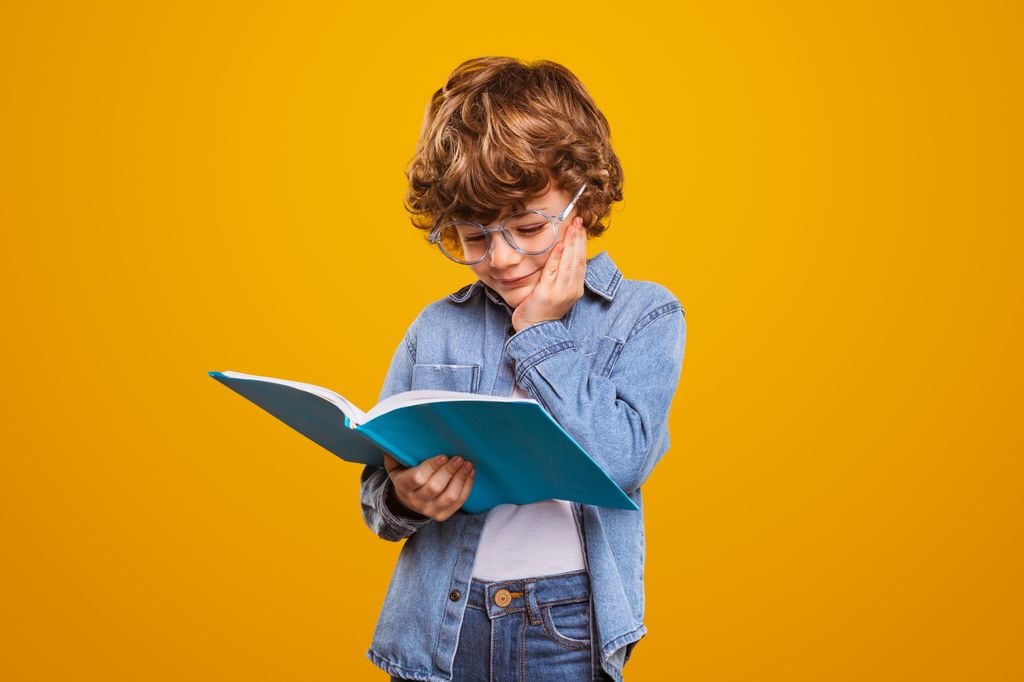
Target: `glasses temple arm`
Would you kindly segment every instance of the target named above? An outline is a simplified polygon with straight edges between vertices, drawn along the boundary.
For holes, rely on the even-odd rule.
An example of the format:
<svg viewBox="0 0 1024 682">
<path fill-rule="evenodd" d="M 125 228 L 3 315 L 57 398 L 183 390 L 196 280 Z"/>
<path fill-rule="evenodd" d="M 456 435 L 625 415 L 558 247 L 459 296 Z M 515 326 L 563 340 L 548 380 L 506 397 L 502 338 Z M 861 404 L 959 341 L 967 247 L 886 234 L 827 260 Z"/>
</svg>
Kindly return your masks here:
<svg viewBox="0 0 1024 682">
<path fill-rule="evenodd" d="M 558 217 L 559 219 L 559 223 L 562 222 L 565 218 L 572 210 L 585 189 L 587 185 L 584 183 L 577 192 L 570 202 Z"/>
</svg>

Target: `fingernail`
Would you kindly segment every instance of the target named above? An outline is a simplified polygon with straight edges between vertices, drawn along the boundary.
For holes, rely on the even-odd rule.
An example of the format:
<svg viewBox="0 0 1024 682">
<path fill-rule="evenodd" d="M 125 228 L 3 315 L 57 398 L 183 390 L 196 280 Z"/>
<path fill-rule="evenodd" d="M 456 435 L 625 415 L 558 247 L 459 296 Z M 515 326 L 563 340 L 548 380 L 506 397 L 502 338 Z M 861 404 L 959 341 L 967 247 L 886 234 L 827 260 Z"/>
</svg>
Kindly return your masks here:
<svg viewBox="0 0 1024 682">
<path fill-rule="evenodd" d="M 454 456 L 456 457 L 452 458 L 451 463 L 457 467 L 458 466 L 463 462 L 463 459 L 459 456 Z"/>
<path fill-rule="evenodd" d="M 448 458 L 444 455 L 440 455 L 437 460 L 439 464 L 442 464 L 446 462 Z"/>
</svg>

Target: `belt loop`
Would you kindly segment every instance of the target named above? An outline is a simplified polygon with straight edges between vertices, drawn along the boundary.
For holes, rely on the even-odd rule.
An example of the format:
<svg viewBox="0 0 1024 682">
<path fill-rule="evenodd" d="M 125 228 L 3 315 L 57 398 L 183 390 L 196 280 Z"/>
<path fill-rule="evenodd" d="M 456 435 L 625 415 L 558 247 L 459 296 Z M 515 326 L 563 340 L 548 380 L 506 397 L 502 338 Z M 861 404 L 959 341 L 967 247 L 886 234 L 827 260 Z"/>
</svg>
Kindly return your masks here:
<svg viewBox="0 0 1024 682">
<path fill-rule="evenodd" d="M 535 583 L 530 582 L 525 584 L 524 589 L 526 593 L 527 613 L 531 625 L 539 625 L 542 623 L 540 609 L 537 600 L 535 587 Z"/>
</svg>

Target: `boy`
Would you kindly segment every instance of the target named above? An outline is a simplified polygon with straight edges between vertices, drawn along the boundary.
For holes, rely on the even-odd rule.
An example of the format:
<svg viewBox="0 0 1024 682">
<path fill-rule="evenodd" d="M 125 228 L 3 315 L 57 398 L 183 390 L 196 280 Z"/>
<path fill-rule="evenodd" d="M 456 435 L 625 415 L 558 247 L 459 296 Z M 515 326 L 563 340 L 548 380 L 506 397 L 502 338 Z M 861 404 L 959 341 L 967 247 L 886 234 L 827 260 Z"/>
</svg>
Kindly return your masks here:
<svg viewBox="0 0 1024 682">
<path fill-rule="evenodd" d="M 622 170 L 611 147 L 609 125 L 577 78 L 564 67 L 546 60 L 528 64 L 510 58 L 477 58 L 460 65 L 432 99 L 410 170 L 407 205 L 415 224 L 448 259 L 470 267 L 477 281 L 425 307 L 412 323 L 394 355 L 379 399 L 407 389 L 436 389 L 529 397 L 537 400 L 641 508 L 640 487 L 668 447 L 668 412 L 681 369 L 685 339 L 685 313 L 676 298 L 660 284 L 625 279 L 605 251 L 587 261 L 586 239 L 603 233 L 612 202 L 622 200 Z M 405 539 L 367 657 L 397 680 L 531 680 L 622 679 L 622 667 L 643 634 L 643 513 L 551 500 L 525 505 L 501 505 L 479 516 L 458 511 L 473 486 L 472 465 L 454 453 L 444 453 L 408 469 L 386 456 L 386 467 L 365 467 L 361 481 L 362 512 L 367 525 L 386 540 Z"/>
</svg>

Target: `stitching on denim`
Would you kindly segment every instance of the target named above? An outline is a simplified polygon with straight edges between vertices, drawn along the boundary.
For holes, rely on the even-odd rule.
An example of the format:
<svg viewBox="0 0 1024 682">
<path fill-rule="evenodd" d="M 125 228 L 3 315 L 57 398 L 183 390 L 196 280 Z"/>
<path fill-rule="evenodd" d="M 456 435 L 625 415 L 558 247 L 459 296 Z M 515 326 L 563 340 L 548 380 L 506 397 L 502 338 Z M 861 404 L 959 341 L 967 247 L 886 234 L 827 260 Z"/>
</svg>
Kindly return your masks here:
<svg viewBox="0 0 1024 682">
<path fill-rule="evenodd" d="M 591 642 L 583 640 L 575 640 L 564 636 L 557 632 L 550 614 L 550 605 L 540 608 L 541 614 L 541 618 L 544 629 L 549 638 L 557 644 L 571 650 L 583 650 L 591 648 Z"/>
<path fill-rule="evenodd" d="M 452 376 L 457 376 L 462 370 L 471 369 L 469 386 L 466 392 L 477 393 L 479 388 L 481 368 L 480 364 L 457 364 L 435 363 L 418 363 L 414 365 L 413 371 L 415 374 L 416 368 L 421 368 L 421 372 L 428 371 L 423 368 L 430 368 L 431 374 L 438 374 Z M 449 389 L 450 381 L 444 390 L 462 390 L 461 388 Z M 420 387 L 424 382 L 419 382 Z"/>
<path fill-rule="evenodd" d="M 508 580 L 493 582 L 488 582 L 488 587 L 504 586 L 520 584 L 526 585 L 527 581 L 520 579 L 512 579 Z"/>
<path fill-rule="evenodd" d="M 489 645 L 488 668 L 488 680 L 494 680 L 494 668 L 495 670 L 494 661 L 495 650 L 494 643 L 494 625 L 489 618 L 487 622 L 489 631 Z"/>
<path fill-rule="evenodd" d="M 545 320 L 545 321 L 537 323 L 517 332 L 505 339 L 503 346 L 503 353 L 508 355 L 508 348 L 514 339 L 519 338 L 529 338 L 534 335 L 542 334 L 545 327 L 549 325 L 560 325 L 564 326 L 563 320 Z"/>
<path fill-rule="evenodd" d="M 596 270 L 588 266 L 584 281 L 585 285 L 593 292 L 608 301 L 612 301 L 616 293 L 619 284 L 623 276 L 621 271 L 614 264 L 609 262 L 611 273 L 611 278 L 606 285 L 602 286 L 601 284 L 593 282 L 599 276 Z"/>
<path fill-rule="evenodd" d="M 615 339 L 615 345 L 606 362 L 601 371 L 601 377 L 609 377 L 611 373 L 612 368 L 618 357 L 625 342 Z M 609 339 L 613 337 L 605 337 Z"/>
<path fill-rule="evenodd" d="M 543 602 L 538 602 L 538 606 L 544 607 L 586 602 L 590 599 L 589 595 L 581 597 L 566 598 Z"/>
<path fill-rule="evenodd" d="M 541 362 L 563 351 L 571 348 L 575 348 L 575 344 L 571 340 L 567 340 L 545 348 L 538 351 L 528 358 L 522 363 L 523 367 L 517 374 L 517 382 L 521 382 L 523 376 Z"/>
<path fill-rule="evenodd" d="M 627 632 L 612 639 L 604 645 L 601 651 L 602 659 L 606 660 L 614 654 L 617 649 L 630 643 L 638 641 L 649 632 L 644 624 L 642 624 L 632 630 Z"/>
<path fill-rule="evenodd" d="M 427 680 L 431 679 L 430 673 L 418 670 L 414 670 L 404 667 L 388 658 L 381 655 L 371 647 L 366 652 L 366 657 L 375 665 L 383 670 L 390 675 L 395 675 L 404 679 L 417 680 Z"/>
<path fill-rule="evenodd" d="M 609 300 L 615 296 L 618 287 L 623 277 L 622 272 L 616 268 L 616 271 L 614 272 L 612 280 L 608 287 L 608 296 Z"/>
<path fill-rule="evenodd" d="M 446 596 L 444 606 L 441 610 L 442 616 L 442 622 L 441 627 L 438 627 L 436 633 L 432 659 L 441 648 L 442 631 L 444 630 L 444 614 L 450 608 L 452 608 L 451 603 Z M 462 523 L 459 533 L 458 544 L 456 551 L 456 566 L 458 563 L 458 558 L 462 553 L 468 531 L 468 524 Z M 461 587 L 465 590 L 467 603 L 470 597 L 470 586 L 462 586 L 454 583 L 450 583 L 447 592 L 449 592 L 457 587 Z M 461 623 L 460 628 L 456 632 L 456 649 L 460 637 Z M 462 624 L 465 621 L 464 606 L 463 611 Z M 448 672 L 454 672 L 454 659 L 452 662 L 452 670 Z"/>
<path fill-rule="evenodd" d="M 599 644 L 599 635 L 597 631 L 597 624 L 594 615 L 594 608 L 593 599 L 589 599 L 588 610 L 590 621 L 589 623 L 590 627 L 589 631 L 592 643 L 591 664 L 591 678 L 595 680 L 601 679 L 598 674 L 603 672 L 598 655 L 598 646 L 593 646 L 594 642 Z"/>
<path fill-rule="evenodd" d="M 413 533 L 426 522 L 416 522 L 399 517 L 391 513 L 387 506 L 386 499 L 390 480 L 386 478 L 378 488 L 377 497 L 377 511 L 381 516 L 384 523 L 384 539 L 396 541 Z"/>
<path fill-rule="evenodd" d="M 410 358 L 410 361 L 415 365 L 415 344 L 413 344 L 408 334 L 406 334 L 404 338 L 406 350 Z"/>
<path fill-rule="evenodd" d="M 524 374 L 516 380 L 518 384 L 519 382 L 532 398 L 538 401 L 543 408 L 549 413 L 553 413 L 551 408 L 540 394 L 533 382 Z"/>
<path fill-rule="evenodd" d="M 482 282 L 478 280 L 478 281 L 464 286 L 455 292 L 454 292 L 447 297 L 454 302 L 458 303 L 462 303 L 469 299 L 475 288 L 482 286 Z"/>
<path fill-rule="evenodd" d="M 520 682 L 526 682 L 525 674 L 526 660 L 526 638 L 527 618 L 524 613 L 520 623 L 520 634 L 519 638 L 520 642 L 519 672 Z"/>
<path fill-rule="evenodd" d="M 656 308 L 640 319 L 634 326 L 627 337 L 627 341 L 641 331 L 647 326 L 657 319 L 666 314 L 677 310 L 681 311 L 682 308 L 678 301 L 672 301 Z"/>
</svg>

